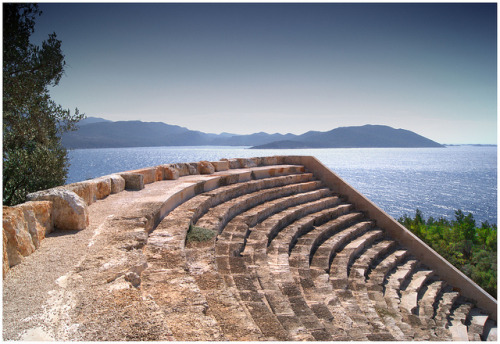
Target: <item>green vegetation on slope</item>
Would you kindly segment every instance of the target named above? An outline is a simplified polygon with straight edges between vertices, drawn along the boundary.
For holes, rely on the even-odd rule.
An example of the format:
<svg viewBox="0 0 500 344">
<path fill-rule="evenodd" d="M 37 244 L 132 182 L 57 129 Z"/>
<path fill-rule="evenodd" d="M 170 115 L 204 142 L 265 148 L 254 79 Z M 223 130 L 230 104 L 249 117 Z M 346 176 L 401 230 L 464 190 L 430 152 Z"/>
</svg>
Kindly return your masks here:
<svg viewBox="0 0 500 344">
<path fill-rule="evenodd" d="M 431 218 L 424 220 L 421 211 L 417 209 L 414 219 L 404 214 L 398 221 L 421 239 L 428 245 L 494 297 L 497 298 L 497 225 L 491 225 L 487 222 L 483 222 L 478 228 L 472 214 L 465 215 L 460 209 L 455 212 L 455 219 L 451 221 L 444 218 L 437 219 Z"/>
</svg>

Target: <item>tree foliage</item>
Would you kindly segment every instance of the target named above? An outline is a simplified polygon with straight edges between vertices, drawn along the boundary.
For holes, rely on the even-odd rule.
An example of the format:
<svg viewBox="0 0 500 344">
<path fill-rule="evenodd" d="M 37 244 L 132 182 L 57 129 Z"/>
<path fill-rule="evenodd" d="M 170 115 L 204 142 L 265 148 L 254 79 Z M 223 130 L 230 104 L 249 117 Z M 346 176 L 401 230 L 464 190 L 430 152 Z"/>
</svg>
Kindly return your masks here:
<svg viewBox="0 0 500 344">
<path fill-rule="evenodd" d="M 64 72 L 65 61 L 61 49 L 61 43 L 53 32 L 40 46 L 30 43 L 30 36 L 34 32 L 35 18 L 42 14 L 36 4 L 18 3 L 3 3 L 3 201 L 7 206 L 24 202 L 27 193 L 64 184 L 67 174 L 68 165 L 67 152 L 61 144 L 61 134 L 66 131 L 75 129 L 75 124 L 84 117 L 76 109 L 74 115 L 50 99 L 49 87 L 57 86 Z"/>
<path fill-rule="evenodd" d="M 455 212 L 455 219 L 451 221 L 444 218 L 436 220 L 431 217 L 425 221 L 420 210 L 417 209 L 414 219 L 405 215 L 399 219 L 399 222 L 415 234 L 433 249 L 494 297 L 497 298 L 497 225 L 491 225 L 487 222 L 482 223 L 478 228 L 472 214 L 465 215 L 460 209 Z"/>
</svg>

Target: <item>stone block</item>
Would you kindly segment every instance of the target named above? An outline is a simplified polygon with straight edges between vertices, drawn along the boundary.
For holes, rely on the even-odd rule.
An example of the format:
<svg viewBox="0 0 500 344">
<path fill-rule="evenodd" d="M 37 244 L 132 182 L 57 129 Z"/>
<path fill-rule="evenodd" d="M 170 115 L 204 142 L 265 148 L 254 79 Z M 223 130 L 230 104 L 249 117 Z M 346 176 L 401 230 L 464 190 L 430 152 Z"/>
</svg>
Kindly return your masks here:
<svg viewBox="0 0 500 344">
<path fill-rule="evenodd" d="M 200 167 L 198 163 L 188 163 L 189 173 L 191 175 L 196 175 L 200 174 Z"/>
<path fill-rule="evenodd" d="M 35 251 L 35 247 L 32 241 L 31 235 L 29 233 L 24 218 L 24 214 L 22 209 L 18 207 L 9 207 L 3 206 L 3 219 L 4 245 L 8 258 L 9 266 L 11 267 L 21 263 L 23 257 L 30 255 Z"/>
<path fill-rule="evenodd" d="M 108 176 L 110 180 L 111 184 L 111 193 L 113 194 L 118 193 L 124 190 L 125 188 L 125 179 L 121 176 L 117 174 L 113 174 Z"/>
<path fill-rule="evenodd" d="M 148 167 L 150 168 L 136 169 L 138 170 L 128 171 L 129 173 L 140 174 L 143 176 L 143 183 L 146 184 L 152 183 L 156 181 L 157 181 L 157 168 L 155 167 Z"/>
<path fill-rule="evenodd" d="M 160 181 L 164 179 L 164 170 L 162 166 L 156 166 L 155 169 L 155 181 Z"/>
<path fill-rule="evenodd" d="M 64 188 L 60 187 L 28 194 L 27 199 L 31 201 L 42 201 L 40 200 L 52 201 L 53 205 L 53 213 L 54 227 L 63 230 L 80 230 L 85 229 L 89 222 L 88 213 L 88 207 L 84 200 L 74 192 L 68 190 Z"/>
<path fill-rule="evenodd" d="M 200 174 L 213 174 L 215 171 L 213 164 L 207 161 L 200 161 L 198 164 Z"/>
<path fill-rule="evenodd" d="M 32 239 L 33 244 L 37 250 L 41 242 L 47 234 L 53 231 L 52 202 L 48 201 L 38 201 L 36 202 L 27 202 L 14 206 L 21 209 L 23 213 L 25 226 Z"/>
<path fill-rule="evenodd" d="M 66 185 L 65 184 L 64 188 L 75 193 L 85 201 L 87 205 L 89 205 L 95 202 L 97 198 L 97 184 L 91 180 L 87 181 L 84 181 Z"/>
<path fill-rule="evenodd" d="M 227 161 L 229 165 L 229 169 L 237 169 L 242 168 L 240 161 L 242 159 L 229 159 L 223 158 L 225 159 L 221 159 L 221 161 Z"/>
<path fill-rule="evenodd" d="M 185 176 L 190 174 L 190 171 L 189 164 L 185 163 L 175 163 L 177 164 L 172 164 L 171 167 L 173 167 L 177 169 L 179 174 L 179 177 Z"/>
<path fill-rule="evenodd" d="M 242 168 L 246 168 L 257 167 L 260 163 L 260 159 L 258 158 L 238 158 L 240 159 L 236 159 L 239 161 L 240 165 Z"/>
<path fill-rule="evenodd" d="M 179 169 L 174 166 L 176 165 L 163 165 L 163 169 L 164 177 L 162 177 L 166 180 L 175 180 L 179 178 Z"/>
<path fill-rule="evenodd" d="M 144 187 L 144 177 L 142 174 L 129 172 L 127 173 L 123 173 L 119 175 L 125 180 L 125 189 L 130 190 L 142 190 Z"/>
<path fill-rule="evenodd" d="M 211 162 L 214 167 L 216 172 L 221 171 L 225 171 L 229 169 L 229 162 L 227 161 L 214 161 L 216 162 Z"/>
<path fill-rule="evenodd" d="M 111 188 L 112 190 L 111 183 L 111 178 L 109 177 L 101 177 L 93 180 L 92 180 L 96 185 L 96 198 L 98 199 L 102 199 L 110 195 L 111 193 Z"/>
<path fill-rule="evenodd" d="M 262 157 L 261 160 L 261 164 L 266 166 L 273 165 L 277 165 L 278 163 L 278 158 L 275 156 L 271 156 L 267 157 Z"/>
</svg>

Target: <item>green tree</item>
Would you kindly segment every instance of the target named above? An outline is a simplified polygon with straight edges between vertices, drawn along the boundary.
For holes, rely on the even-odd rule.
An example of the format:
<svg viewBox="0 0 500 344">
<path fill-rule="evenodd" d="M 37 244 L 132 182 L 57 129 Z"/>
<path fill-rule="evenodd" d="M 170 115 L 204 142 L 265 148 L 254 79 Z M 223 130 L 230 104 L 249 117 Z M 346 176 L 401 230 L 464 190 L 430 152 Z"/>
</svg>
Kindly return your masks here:
<svg viewBox="0 0 500 344">
<path fill-rule="evenodd" d="M 405 214 L 398 221 L 415 234 L 453 265 L 459 269 L 494 297 L 497 297 L 497 227 L 486 222 L 482 223 L 481 227 L 477 227 L 472 214 L 465 215 L 460 209 L 455 212 L 455 219 L 451 221 L 441 218 L 437 220 L 430 218 L 425 222 L 421 211 L 417 209 L 414 219 Z"/>
<path fill-rule="evenodd" d="M 61 49 L 61 43 L 53 32 L 40 46 L 30 43 L 30 36 L 34 32 L 35 18 L 42 14 L 36 4 L 18 3 L 3 3 L 3 201 L 5 205 L 12 205 L 24 202 L 27 193 L 49 188 L 64 184 L 67 175 L 68 163 L 67 152 L 61 143 L 61 133 L 76 129 L 76 123 L 84 117 L 76 109 L 73 115 L 50 99 L 49 87 L 57 86 L 64 72 L 65 61 Z"/>
</svg>

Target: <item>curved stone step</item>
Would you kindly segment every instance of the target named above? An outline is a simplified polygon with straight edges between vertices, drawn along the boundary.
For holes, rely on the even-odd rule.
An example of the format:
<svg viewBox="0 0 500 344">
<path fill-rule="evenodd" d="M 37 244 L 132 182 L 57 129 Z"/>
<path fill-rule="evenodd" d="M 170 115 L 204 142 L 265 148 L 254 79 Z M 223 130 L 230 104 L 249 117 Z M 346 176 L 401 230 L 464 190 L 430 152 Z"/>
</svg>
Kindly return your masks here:
<svg viewBox="0 0 500 344">
<path fill-rule="evenodd" d="M 377 260 L 384 256 L 397 245 L 393 240 L 384 240 L 375 244 L 360 255 L 354 262 L 351 268 L 351 272 L 349 276 L 349 286 L 360 305 L 364 305 L 361 309 L 372 325 L 376 327 L 378 331 L 388 331 L 395 340 L 405 340 L 405 335 L 401 330 L 396 318 L 391 316 L 387 311 L 388 307 L 381 293 L 375 300 L 370 298 L 366 282 L 369 271 L 369 267 Z"/>
<path fill-rule="evenodd" d="M 485 325 L 489 317 L 485 314 L 478 308 L 472 308 L 468 316 L 466 323 L 468 326 L 468 333 L 469 341 L 478 341 L 482 340 L 482 337 Z"/>
<path fill-rule="evenodd" d="M 242 289 L 241 277 L 232 275 L 234 269 L 230 269 L 234 283 L 240 294 L 241 299 L 245 302 L 251 294 L 253 302 L 258 302 L 256 293 L 261 293 L 266 299 L 267 303 L 284 329 L 288 331 L 291 338 L 295 340 L 331 339 L 321 326 L 316 325 L 311 313 L 308 318 L 303 316 L 295 316 L 295 310 L 299 309 L 296 300 L 292 305 L 288 299 L 284 297 L 279 288 L 270 277 L 268 270 L 264 269 L 266 262 L 265 252 L 267 247 L 268 237 L 261 231 L 253 230 L 243 255 L 244 260 L 241 269 L 245 269 L 247 276 L 256 276 L 259 283 L 254 283 L 255 290 L 249 291 Z M 225 253 L 229 256 L 237 255 L 238 251 L 235 245 L 240 245 L 249 231 L 247 223 L 251 225 L 281 207 L 292 205 L 308 199 L 304 196 L 301 201 L 298 194 L 295 199 L 289 198 L 293 202 L 281 201 L 270 201 L 257 206 L 233 218 L 223 230 L 216 244 L 219 262 Z M 328 197 L 296 206 L 276 214 L 267 224 L 279 222 L 283 224 L 283 217 L 289 221 L 302 214 L 324 208 L 338 203 L 338 197 Z M 327 196 L 330 192 L 319 191 L 321 196 Z M 277 207 L 269 213 L 267 207 Z M 260 236 L 262 240 L 255 240 L 256 235 Z M 260 311 L 263 312 L 263 308 L 259 307 Z"/>
<path fill-rule="evenodd" d="M 422 269 L 415 272 L 412 277 L 408 285 L 405 290 L 401 291 L 401 297 L 400 308 L 412 314 L 417 314 L 418 300 L 418 296 L 421 289 L 424 285 L 427 280 L 431 277 L 434 272 L 431 270 Z"/>
<path fill-rule="evenodd" d="M 280 212 L 286 209 L 298 206 L 302 206 L 307 207 L 312 202 L 318 201 L 330 197 L 331 193 L 330 189 L 318 189 L 311 191 L 293 195 L 262 203 L 234 217 L 224 228 L 221 237 L 228 238 L 228 233 L 231 233 L 230 242 L 236 247 L 234 244 L 240 244 L 239 248 L 233 251 L 233 254 L 240 254 L 245 248 L 245 244 L 252 230 L 258 223 L 263 221 L 272 215 Z"/>
<path fill-rule="evenodd" d="M 363 217 L 362 213 L 356 212 L 350 212 L 352 209 L 352 205 L 344 204 L 339 216 L 321 225 L 316 227 L 310 232 L 301 237 L 300 238 L 296 245 L 307 247 L 309 249 L 302 249 L 303 251 L 308 253 L 308 265 L 310 265 L 317 248 L 329 238 L 335 234 L 360 221 Z"/>
<path fill-rule="evenodd" d="M 483 333 L 482 338 L 483 340 L 488 341 L 494 341 L 496 342 L 498 340 L 497 335 L 497 327 L 496 322 L 490 319 L 488 319 L 485 324 Z"/>
<path fill-rule="evenodd" d="M 373 264 L 373 262 L 377 260 L 381 257 L 386 255 L 386 253 L 392 249 L 397 245 L 395 241 L 391 240 L 384 240 L 374 244 L 369 248 L 352 264 L 350 277 L 366 285 L 366 279 L 368 276 L 370 268 Z"/>
<path fill-rule="evenodd" d="M 459 341 L 469 341 L 468 331 L 466 323 L 466 319 L 468 314 L 473 307 L 472 303 L 466 302 L 459 304 L 455 306 L 451 313 L 450 317 L 450 321 L 449 330 L 452 336 L 452 340 Z"/>
<path fill-rule="evenodd" d="M 332 313 L 328 304 L 332 299 L 332 289 L 322 286 L 318 287 L 314 281 L 317 276 L 317 271 L 311 271 L 309 264 L 311 259 L 309 254 L 315 250 L 314 247 L 318 242 L 324 242 L 327 235 L 330 235 L 347 227 L 363 217 L 360 213 L 344 213 L 351 209 L 350 205 L 343 204 L 338 207 L 339 209 L 338 217 L 331 220 L 319 226 L 315 226 L 311 231 L 298 238 L 297 242 L 291 249 L 289 260 L 290 269 L 297 285 L 300 285 L 304 298 L 311 309 L 324 325 L 335 340 L 346 340 L 350 338 L 344 329 L 344 326 L 338 326 L 339 321 L 346 318 Z"/>
<path fill-rule="evenodd" d="M 314 254 L 310 260 L 310 264 L 312 268 L 322 270 L 326 272 L 330 272 L 330 266 L 335 253 L 350 240 L 364 233 L 373 226 L 373 222 L 369 221 L 361 221 L 337 233 L 326 240 L 315 250 Z M 363 216 L 359 213 L 352 216 L 356 216 L 356 220 L 360 220 Z"/>
<path fill-rule="evenodd" d="M 292 184 L 266 189 L 244 194 L 211 208 L 204 216 L 197 221 L 197 225 L 204 228 L 209 228 L 217 230 L 220 233 L 224 227 L 232 218 L 241 213 L 264 202 L 298 193 L 310 191 L 318 188 L 322 183 L 318 181 L 313 181 L 309 182 Z"/>
<path fill-rule="evenodd" d="M 435 307 L 437 304 L 437 300 L 439 295 L 441 291 L 446 285 L 445 281 L 437 280 L 431 280 L 425 287 L 421 298 L 419 301 L 418 314 L 422 322 L 426 324 L 429 327 L 435 327 L 435 322 L 433 318 L 436 312 Z"/>
<path fill-rule="evenodd" d="M 265 336 L 272 340 L 291 340 L 293 339 L 277 318 L 268 305 L 263 294 L 259 292 L 260 287 L 255 271 L 248 269 L 245 263 L 245 257 L 231 257 L 229 262 L 230 268 L 230 275 L 239 294 L 242 303 L 247 309 L 251 315 L 253 320 L 257 325 Z"/>
<path fill-rule="evenodd" d="M 306 319 L 306 326 L 302 323 L 303 317 L 297 317 L 288 298 L 283 295 L 271 276 L 267 263 L 267 236 L 261 231 L 252 231 L 253 235 L 249 238 L 243 254 L 246 269 L 248 276 L 257 276 L 258 282 L 254 284 L 257 291 L 265 297 L 269 306 L 283 327 L 288 331 L 291 338 L 297 340 L 332 339 L 322 328 L 311 328 L 311 319 Z M 233 249 L 229 254 L 236 255 L 240 252 L 234 250 L 235 244 L 242 244 L 250 230 L 250 226 L 255 225 L 257 221 L 262 221 L 267 216 L 283 208 L 299 203 L 302 208 L 317 204 L 326 204 L 317 200 L 302 204 L 301 202 L 330 195 L 329 190 L 317 190 L 315 196 L 311 197 L 305 194 L 290 196 L 284 199 L 267 202 L 250 209 L 232 219 L 223 230 L 217 245 L 221 245 L 224 241 Z M 240 291 L 244 295 L 247 291 Z"/>
<path fill-rule="evenodd" d="M 450 312 L 454 304 L 458 298 L 460 296 L 458 292 L 454 291 L 451 286 L 446 286 L 441 292 L 438 298 L 436 310 L 434 318 L 436 322 L 436 326 L 443 327 L 447 325 L 450 320 L 449 318 Z"/>
<path fill-rule="evenodd" d="M 404 285 L 411 276 L 412 272 L 419 266 L 419 262 L 410 256 L 405 254 L 405 259 L 399 262 L 385 278 L 384 287 L 384 297 L 391 313 L 393 315 L 402 323 L 409 325 L 400 327 L 408 339 L 417 339 L 414 324 L 407 324 L 408 319 L 403 316 L 406 315 L 401 313 L 399 308 L 400 302 L 400 292 L 402 285 Z M 425 338 L 418 338 L 421 340 L 427 339 Z"/>
<path fill-rule="evenodd" d="M 339 209 L 332 208 L 339 205 L 341 201 L 338 196 L 333 196 L 289 208 L 270 217 L 253 228 L 253 231 L 265 233 L 268 239 L 267 245 L 269 246 L 275 237 L 280 233 L 282 229 L 300 219 L 301 221 L 304 217 L 314 225 L 315 218 L 318 222 L 321 219 L 328 220 L 329 217 L 334 217 L 338 210 Z M 288 253 L 291 240 L 287 242 L 286 249 Z"/>
<path fill-rule="evenodd" d="M 307 235 L 315 226 L 320 226 L 349 209 L 343 206 L 327 209 L 307 215 L 281 229 L 276 236 L 271 242 L 268 248 L 270 270 L 284 294 L 288 297 L 295 312 L 300 314 L 299 316 L 304 324 L 311 330 L 314 337 L 323 341 L 330 336 L 339 340 L 344 340 L 349 337 L 343 331 L 341 327 L 337 327 L 332 324 L 332 318 L 336 318 L 323 303 L 309 297 L 314 290 L 311 278 L 307 275 L 308 269 L 301 270 L 297 265 L 290 266 L 290 262 L 288 256 L 291 244 L 303 235 Z M 309 259 L 307 252 L 303 263 L 307 266 Z M 283 221 L 273 222 L 282 225 Z M 365 335 L 359 339 L 366 339 Z M 291 275 L 297 277 L 296 279 L 289 276 Z M 306 252 L 311 250 L 307 247 Z M 278 231 L 275 227 L 273 230 Z"/>
<path fill-rule="evenodd" d="M 383 237 L 383 231 L 376 228 L 372 228 L 363 234 L 347 243 L 336 252 L 331 264 L 329 274 L 329 282 L 332 286 L 335 293 L 341 301 L 341 305 L 351 319 L 352 319 L 358 324 L 365 324 L 359 327 L 368 340 L 394 340 L 394 338 L 380 320 L 377 314 L 368 314 L 362 310 L 368 310 L 372 305 L 371 300 L 367 297 L 356 297 L 357 291 L 349 285 L 349 277 L 352 265 L 356 257 L 375 241 Z"/>
<path fill-rule="evenodd" d="M 369 291 L 378 291 L 384 294 L 386 282 L 387 278 L 390 273 L 398 263 L 404 260 L 409 256 L 409 251 L 402 249 L 396 249 L 395 251 L 380 259 L 372 268 L 367 277 L 367 287 Z"/>
<path fill-rule="evenodd" d="M 330 281 L 335 289 L 347 289 L 348 285 L 348 278 L 352 264 L 356 256 L 365 249 L 365 247 L 369 245 L 384 235 L 383 231 L 379 229 L 372 229 L 354 240 L 348 243 L 342 250 L 337 252 L 330 266 Z"/>
<path fill-rule="evenodd" d="M 220 204 L 243 194 L 251 193 L 257 191 L 292 184 L 308 182 L 313 180 L 313 173 L 308 173 L 292 174 L 281 176 L 276 176 L 253 180 L 251 178 L 251 171 L 247 171 L 237 174 L 234 172 L 231 174 L 220 176 L 218 187 L 213 190 L 205 192 L 205 194 L 214 198 L 214 205 Z"/>
</svg>

